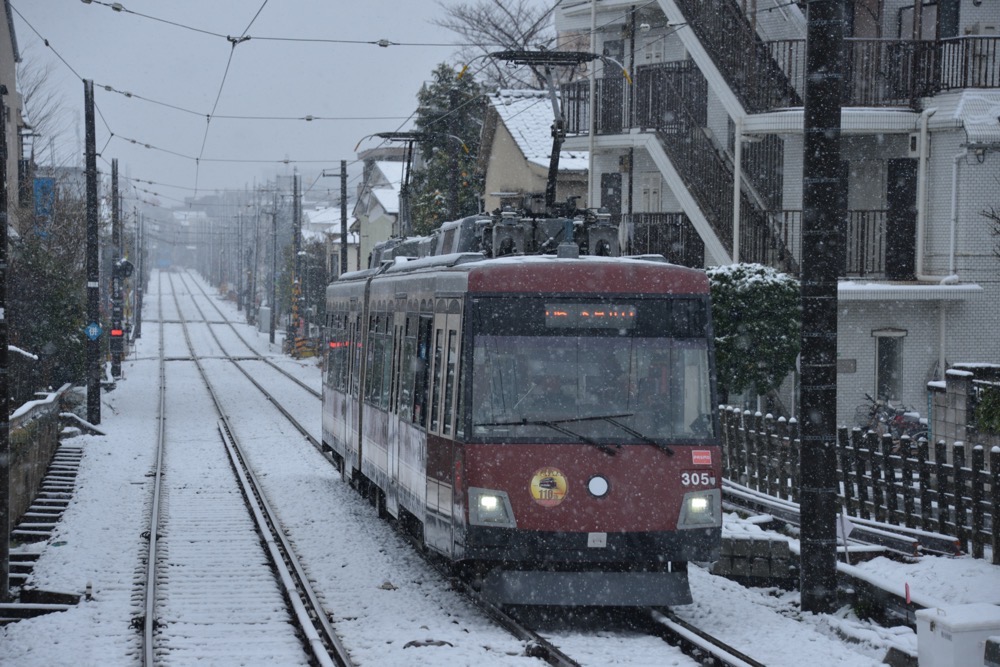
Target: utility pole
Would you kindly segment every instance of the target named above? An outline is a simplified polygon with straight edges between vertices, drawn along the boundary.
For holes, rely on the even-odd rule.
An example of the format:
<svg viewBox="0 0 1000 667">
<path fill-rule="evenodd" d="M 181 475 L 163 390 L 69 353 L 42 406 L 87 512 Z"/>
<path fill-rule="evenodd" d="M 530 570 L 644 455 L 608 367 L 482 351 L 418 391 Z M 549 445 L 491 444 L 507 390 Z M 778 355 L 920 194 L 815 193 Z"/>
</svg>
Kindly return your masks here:
<svg viewBox="0 0 1000 667">
<path fill-rule="evenodd" d="M 237 308 L 238 312 L 243 311 L 245 286 L 244 278 L 245 266 L 245 262 L 243 248 L 243 222 L 242 211 L 238 211 L 237 216 L 237 253 L 236 257 L 237 273 Z"/>
<path fill-rule="evenodd" d="M 841 56 L 845 31 L 844 0 L 809 0 L 807 15 L 806 65 L 804 113 L 802 254 L 804 258 L 801 281 L 802 324 L 801 337 L 801 412 L 800 489 L 801 515 L 801 604 L 803 611 L 825 613 L 836 608 L 836 519 L 838 512 L 835 448 L 836 440 L 837 371 L 837 280 L 840 272 L 843 243 L 842 230 L 846 214 L 845 185 L 841 179 L 840 157 L 842 69 Z"/>
<path fill-rule="evenodd" d="M 135 243 L 136 249 L 136 257 L 138 269 L 138 277 L 135 283 L 136 302 L 134 311 L 135 325 L 133 332 L 133 341 L 141 338 L 142 307 L 143 301 L 143 293 L 145 274 L 145 259 L 143 218 L 136 212 L 137 230 Z"/>
<path fill-rule="evenodd" d="M 347 160 L 340 160 L 340 173 L 329 173 L 323 169 L 320 176 L 327 177 L 340 177 L 340 192 L 341 235 L 339 259 L 339 267 L 336 273 L 338 276 L 347 272 L 348 256 L 348 229 L 347 206 Z"/>
<path fill-rule="evenodd" d="M 339 274 L 343 274 L 347 271 L 348 257 L 348 232 L 347 209 L 347 164 L 346 160 L 341 160 L 340 165 L 340 187 L 341 233 L 340 262 Z"/>
<path fill-rule="evenodd" d="M 276 303 L 277 279 L 277 211 L 278 201 L 277 190 L 273 193 L 272 222 L 272 242 L 271 265 L 270 306 L 270 325 L 269 342 L 274 345 L 275 339 L 276 315 L 277 304 Z"/>
<path fill-rule="evenodd" d="M 112 308 L 111 336 L 109 341 L 111 356 L 111 372 L 113 378 L 121 378 L 121 364 L 124 347 L 123 325 L 122 278 L 120 267 L 121 251 L 122 226 L 118 192 L 118 159 L 113 157 L 111 167 L 112 231 L 112 267 L 111 286 Z"/>
<path fill-rule="evenodd" d="M 458 220 L 461 216 L 461 209 L 459 201 L 459 153 L 456 149 L 450 152 L 450 162 L 449 166 L 450 174 L 448 209 L 449 209 L 449 220 Z M 449 102 L 448 119 L 448 134 L 455 137 L 456 133 L 455 123 L 457 110 L 459 105 L 457 82 L 452 82 L 452 87 L 448 91 Z"/>
<path fill-rule="evenodd" d="M 292 226 L 294 259 L 293 264 L 292 289 L 292 314 L 288 329 L 288 339 L 285 343 L 289 346 L 289 350 L 295 357 L 297 338 L 301 335 L 302 323 L 304 316 L 302 298 L 302 242 L 300 176 L 296 172 L 293 176 L 293 222 Z"/>
<path fill-rule="evenodd" d="M 87 413 L 89 422 L 96 425 L 101 423 L 100 388 L 100 373 L 101 331 L 99 317 L 99 282 L 100 278 L 99 253 L 98 187 L 96 161 L 96 138 L 93 91 L 93 80 L 85 80 L 85 148 L 87 236 L 86 251 L 87 297 L 88 306 L 87 311 L 88 323 L 86 333 L 88 340 L 86 344 L 87 372 Z"/>
<path fill-rule="evenodd" d="M 250 292 L 248 301 L 247 318 L 248 323 L 255 324 L 258 315 L 257 292 L 257 279 L 260 249 L 259 229 L 260 223 L 260 206 L 258 197 L 258 193 L 255 188 L 254 197 L 255 214 L 254 229 L 254 241 L 252 253 L 250 284 Z"/>
<path fill-rule="evenodd" d="M 7 305 L 7 252 L 8 208 L 7 139 L 6 106 L 4 98 L 8 92 L 6 86 L 0 84 L 0 532 L 0 597 L 0 602 L 8 602 L 10 598 L 9 575 L 10 553 L 10 458 L 9 417 L 8 358 L 8 331 L 6 319 Z"/>
</svg>

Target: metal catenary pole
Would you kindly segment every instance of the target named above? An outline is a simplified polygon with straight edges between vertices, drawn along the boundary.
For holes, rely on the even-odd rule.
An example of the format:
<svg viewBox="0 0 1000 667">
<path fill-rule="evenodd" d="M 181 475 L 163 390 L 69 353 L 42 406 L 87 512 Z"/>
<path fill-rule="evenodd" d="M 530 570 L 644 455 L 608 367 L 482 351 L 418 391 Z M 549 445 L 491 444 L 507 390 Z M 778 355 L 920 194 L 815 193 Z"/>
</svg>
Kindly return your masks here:
<svg viewBox="0 0 1000 667">
<path fill-rule="evenodd" d="M 86 250 L 87 301 L 88 339 L 86 343 L 87 393 L 87 409 L 88 421 L 93 424 L 100 424 L 101 418 L 100 393 L 100 368 L 101 334 L 99 326 L 99 283 L 100 277 L 98 235 L 99 224 L 98 217 L 98 192 L 96 158 L 96 140 L 93 84 L 92 80 L 85 80 L 85 149 L 87 237 Z"/>
<path fill-rule="evenodd" d="M 801 545 L 801 601 L 804 612 L 832 612 L 836 605 L 836 532 L 837 496 L 835 443 L 836 439 L 837 369 L 837 279 L 841 269 L 842 223 L 846 215 L 845 185 L 841 177 L 840 146 L 842 73 L 841 58 L 844 36 L 844 0 L 810 0 L 808 5 L 804 132 L 802 251 L 804 257 L 801 285 L 802 322 L 801 343 Z"/>
</svg>

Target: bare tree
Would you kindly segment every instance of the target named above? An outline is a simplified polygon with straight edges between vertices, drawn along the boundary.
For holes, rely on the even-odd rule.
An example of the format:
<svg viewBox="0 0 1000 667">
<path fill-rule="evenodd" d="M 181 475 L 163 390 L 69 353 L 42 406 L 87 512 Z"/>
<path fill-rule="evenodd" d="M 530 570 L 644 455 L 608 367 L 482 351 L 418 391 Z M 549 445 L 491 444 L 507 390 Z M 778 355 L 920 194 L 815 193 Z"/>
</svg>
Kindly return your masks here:
<svg viewBox="0 0 1000 667">
<path fill-rule="evenodd" d="M 32 131 L 34 158 L 41 161 L 44 146 L 48 151 L 46 163 L 54 167 L 73 163 L 76 159 L 76 152 L 71 132 L 73 121 L 73 116 L 65 100 L 53 84 L 53 72 L 55 65 L 51 62 L 43 64 L 29 46 L 23 53 L 16 73 L 18 89 L 21 95 L 24 121 Z"/>
<path fill-rule="evenodd" d="M 534 50 L 554 47 L 555 33 L 552 27 L 552 18 L 557 2 L 541 3 L 537 0 L 479 0 L 478 2 L 438 3 L 446 12 L 445 18 L 431 21 L 436 25 L 452 31 L 463 39 L 463 47 L 459 53 L 479 80 L 488 88 L 544 88 L 546 84 L 528 67 L 512 66 L 505 62 L 483 56 L 499 50 Z"/>
</svg>

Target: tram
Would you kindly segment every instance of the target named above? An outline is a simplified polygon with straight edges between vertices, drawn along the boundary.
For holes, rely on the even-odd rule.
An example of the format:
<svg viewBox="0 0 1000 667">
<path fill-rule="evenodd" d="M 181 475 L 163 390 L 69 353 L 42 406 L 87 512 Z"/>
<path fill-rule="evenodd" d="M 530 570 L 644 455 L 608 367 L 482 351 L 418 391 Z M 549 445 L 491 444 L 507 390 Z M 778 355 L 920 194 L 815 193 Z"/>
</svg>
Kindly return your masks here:
<svg viewBox="0 0 1000 667">
<path fill-rule="evenodd" d="M 676 605 L 691 602 L 687 563 L 717 560 L 721 533 L 721 464 L 708 279 L 703 271 L 667 264 L 662 257 L 619 258 L 616 229 L 606 220 L 522 219 L 509 215 L 477 216 L 445 225 L 430 256 L 384 258 L 377 266 L 341 276 L 327 288 L 328 357 L 324 369 L 323 444 L 347 480 L 372 500 L 380 512 L 413 532 L 427 550 L 444 559 L 495 603 L 507 605 L 614 606 Z"/>
</svg>

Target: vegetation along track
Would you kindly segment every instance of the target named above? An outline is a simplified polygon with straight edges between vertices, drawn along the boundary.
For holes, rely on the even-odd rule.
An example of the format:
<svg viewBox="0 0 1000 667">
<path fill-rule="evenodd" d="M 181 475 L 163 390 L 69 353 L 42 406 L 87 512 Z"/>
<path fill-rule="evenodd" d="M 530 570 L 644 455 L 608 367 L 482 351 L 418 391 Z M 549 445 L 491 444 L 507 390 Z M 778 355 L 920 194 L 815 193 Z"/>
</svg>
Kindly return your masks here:
<svg viewBox="0 0 1000 667">
<path fill-rule="evenodd" d="M 248 468 L 210 380 L 194 350 L 172 278 L 167 273 L 177 320 L 163 318 L 164 298 L 162 273 L 158 286 L 160 330 L 160 388 L 154 482 L 141 612 L 134 623 L 142 629 L 142 663 L 152 665 L 157 659 L 252 662 L 264 655 L 277 664 L 350 665 L 350 658 L 337 637 L 288 544 L 252 470 Z M 168 357 L 164 352 L 165 322 L 176 322 L 181 326 L 190 357 Z M 180 362 L 167 365 L 168 358 Z"/>
</svg>

